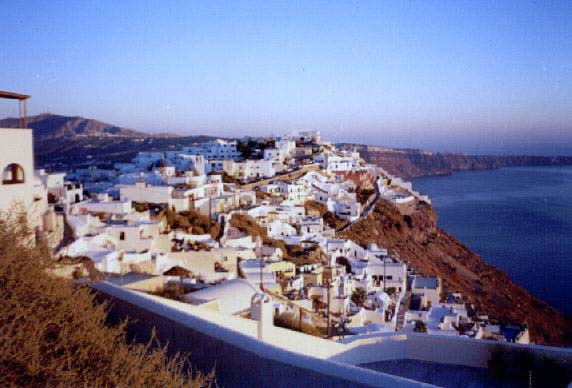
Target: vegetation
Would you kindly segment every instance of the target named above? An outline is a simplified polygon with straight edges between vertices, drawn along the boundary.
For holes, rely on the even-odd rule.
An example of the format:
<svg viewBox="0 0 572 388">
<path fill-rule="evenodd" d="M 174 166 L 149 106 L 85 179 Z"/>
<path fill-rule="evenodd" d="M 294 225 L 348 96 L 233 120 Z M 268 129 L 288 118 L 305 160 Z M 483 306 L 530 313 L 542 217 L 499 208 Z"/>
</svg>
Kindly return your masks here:
<svg viewBox="0 0 572 388">
<path fill-rule="evenodd" d="M 368 201 L 371 196 L 375 194 L 375 190 L 372 188 L 367 188 L 359 187 L 356 192 L 356 195 L 358 200 L 362 205 L 364 204 Z"/>
<path fill-rule="evenodd" d="M 235 177 L 231 175 L 224 171 L 223 171 L 221 175 L 222 175 L 222 182 L 225 183 L 234 184 L 239 185 L 239 180 Z"/>
<path fill-rule="evenodd" d="M 176 284 L 170 283 L 161 288 L 160 288 L 150 294 L 174 300 L 179 301 L 185 301 L 184 297 L 185 295 L 185 290 L 183 284 Z"/>
<path fill-rule="evenodd" d="M 132 205 L 135 210 L 135 211 L 140 212 L 150 211 L 155 213 L 159 213 L 160 212 L 165 208 L 165 204 L 159 204 L 143 202 L 138 202 L 134 201 L 133 200 Z"/>
<path fill-rule="evenodd" d="M 325 330 L 322 330 L 314 325 L 307 322 L 303 320 L 301 321 L 299 316 L 289 312 L 285 312 L 275 317 L 274 322 L 275 326 L 284 328 L 319 337 L 324 337 L 322 336 L 326 334 Z"/>
<path fill-rule="evenodd" d="M 264 243 L 270 243 L 272 239 L 268 236 L 266 228 L 260 226 L 256 220 L 250 216 L 246 214 L 233 214 L 229 224 L 242 232 L 256 239 L 256 238 L 260 237 Z"/>
<path fill-rule="evenodd" d="M 413 332 L 422 333 L 427 333 L 427 328 L 426 323 L 420 320 L 416 320 L 418 321 L 415 321 L 415 326 L 413 330 Z"/>
<path fill-rule="evenodd" d="M 397 289 L 394 287 L 388 287 L 385 291 L 388 295 L 392 297 L 396 297 L 397 295 Z"/>
<path fill-rule="evenodd" d="M 280 248 L 283 252 L 285 260 L 290 261 L 297 265 L 313 264 L 319 262 L 322 255 L 321 249 L 317 246 L 305 249 L 300 245 L 288 245 L 282 240 L 273 239 L 269 237 L 266 228 L 257 223 L 255 219 L 248 215 L 244 214 L 234 214 L 230 221 L 230 225 L 236 228 L 242 232 L 254 238 L 260 237 L 264 245 Z"/>
<path fill-rule="evenodd" d="M 326 225 L 335 229 L 339 229 L 346 224 L 346 221 L 337 216 L 330 211 L 328 211 L 326 206 L 314 200 L 307 200 L 304 204 L 305 209 L 307 214 L 312 215 L 318 215 L 323 218 Z"/>
<path fill-rule="evenodd" d="M 346 273 L 352 273 L 352 268 L 351 264 L 347 258 L 347 257 L 340 256 L 336 258 L 336 263 L 345 267 Z"/>
<path fill-rule="evenodd" d="M 238 141 L 237 145 L 237 149 L 242 155 L 246 159 L 254 159 L 259 158 L 262 156 L 254 152 L 254 151 L 258 149 L 262 151 L 268 148 L 275 148 L 275 141 L 273 140 L 259 142 L 253 139 L 249 139 L 246 141 Z"/>
<path fill-rule="evenodd" d="M 324 215 L 323 218 L 325 223 L 332 228 L 333 228 L 337 230 L 344 226 L 347 222 L 343 219 L 337 216 L 333 213 L 331 211 L 327 211 Z"/>
<path fill-rule="evenodd" d="M 359 287 L 354 290 L 354 291 L 351 296 L 351 299 L 353 303 L 360 307 L 364 304 L 367 298 L 367 294 L 364 288 Z"/>
<path fill-rule="evenodd" d="M 49 275 L 48 269 L 51 265 L 49 248 L 42 244 L 35 247 L 28 243 L 30 235 L 21 216 L 19 220 L 0 220 L 0 339 L 0 378 L 2 385 L 17 386 L 199 386 L 210 385 L 213 376 L 185 374 L 189 368 L 187 356 L 180 355 L 168 359 L 165 348 L 159 346 L 155 338 L 149 344 L 126 343 L 126 322 L 118 326 L 106 326 L 106 305 L 94 305 L 94 296 L 86 287 L 74 286 L 70 281 Z"/>
<path fill-rule="evenodd" d="M 325 205 L 314 200 L 308 200 L 304 202 L 304 207 L 307 215 L 319 215 L 320 217 L 324 217 L 324 216 L 327 212 L 327 208 Z"/>
<path fill-rule="evenodd" d="M 291 245 L 287 246 L 288 250 L 287 259 L 292 262 L 297 266 L 311 264 L 320 263 L 323 255 L 323 253 L 320 247 L 316 245 L 310 248 L 304 248 L 300 245 Z"/>
<path fill-rule="evenodd" d="M 173 229 L 184 229 L 189 231 L 193 234 L 206 234 L 209 230 L 209 220 L 208 216 L 201 214 L 196 210 L 185 211 L 178 213 L 170 208 L 165 211 L 166 223 Z M 220 234 L 221 230 L 220 224 L 216 221 L 210 220 L 211 237 L 214 239 Z"/>
</svg>

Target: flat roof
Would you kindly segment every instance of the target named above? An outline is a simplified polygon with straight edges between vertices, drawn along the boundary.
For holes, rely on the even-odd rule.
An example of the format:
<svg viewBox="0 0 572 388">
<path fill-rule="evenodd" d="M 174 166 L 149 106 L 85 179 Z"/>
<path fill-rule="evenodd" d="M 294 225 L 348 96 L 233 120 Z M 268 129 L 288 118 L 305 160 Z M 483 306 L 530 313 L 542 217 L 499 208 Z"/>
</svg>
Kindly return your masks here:
<svg viewBox="0 0 572 388">
<path fill-rule="evenodd" d="M 25 100 L 30 98 L 30 96 L 28 95 L 21 94 L 5 91 L 1 91 L 0 89 L 0 98 L 12 99 L 21 100 Z"/>
<path fill-rule="evenodd" d="M 414 279 L 413 283 L 413 287 L 416 288 L 421 288 L 436 289 L 438 286 L 438 281 L 436 277 L 423 277 L 419 276 Z"/>
</svg>

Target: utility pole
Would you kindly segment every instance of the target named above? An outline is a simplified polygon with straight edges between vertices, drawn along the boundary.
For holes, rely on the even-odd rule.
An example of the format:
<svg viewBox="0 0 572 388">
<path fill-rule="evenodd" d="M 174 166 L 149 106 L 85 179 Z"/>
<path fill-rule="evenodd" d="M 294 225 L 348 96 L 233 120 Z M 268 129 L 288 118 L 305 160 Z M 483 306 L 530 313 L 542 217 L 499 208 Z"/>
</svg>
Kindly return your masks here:
<svg viewBox="0 0 572 388">
<path fill-rule="evenodd" d="M 208 200 L 209 198 L 209 208 L 208 225 L 208 231 L 210 235 L 211 233 L 211 227 L 212 215 L 211 202 L 212 198 L 209 194 Z"/>
<path fill-rule="evenodd" d="M 326 283 L 327 289 L 327 337 L 329 340 L 330 336 L 330 306 L 331 302 L 330 297 L 330 288 L 331 284 L 329 279 Z"/>
<path fill-rule="evenodd" d="M 260 261 L 260 288 L 263 292 L 263 260 L 261 256 Z"/>
<path fill-rule="evenodd" d="M 386 292 L 386 261 L 384 256 L 383 258 L 383 269 L 384 273 L 383 278 L 383 291 Z"/>
</svg>

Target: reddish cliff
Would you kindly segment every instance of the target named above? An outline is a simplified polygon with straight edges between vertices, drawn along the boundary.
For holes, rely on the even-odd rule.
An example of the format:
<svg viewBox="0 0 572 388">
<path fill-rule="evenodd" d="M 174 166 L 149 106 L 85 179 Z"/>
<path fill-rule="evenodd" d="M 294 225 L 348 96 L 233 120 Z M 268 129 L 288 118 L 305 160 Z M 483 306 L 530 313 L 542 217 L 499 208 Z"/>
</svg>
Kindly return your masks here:
<svg viewBox="0 0 572 388">
<path fill-rule="evenodd" d="M 350 229 L 342 233 L 343 237 L 352 239 L 357 243 L 364 245 L 369 242 L 374 242 L 397 253 L 413 267 L 426 275 L 436 275 L 442 277 L 449 290 L 462 292 L 470 303 L 474 304 L 477 310 L 487 313 L 490 317 L 501 320 L 525 322 L 529 325 L 532 341 L 559 346 L 569 337 L 570 325 L 562 314 L 514 283 L 505 273 L 487 263 L 450 235 L 436 226 L 436 213 L 430 205 L 421 202 L 411 216 L 402 216 L 395 207 L 387 202 L 381 200 L 369 216 L 353 225 Z"/>
<path fill-rule="evenodd" d="M 375 146 L 348 144 L 341 144 L 342 148 L 351 149 L 357 149 L 362 157 L 369 163 L 373 163 L 383 168 L 390 174 L 404 178 L 434 175 L 448 175 L 455 171 L 491 169 L 502 167 L 533 166 L 572 165 L 572 156 L 544 156 L 512 155 L 471 155 L 448 153 L 438 153 L 415 149 L 398 149 Z"/>
</svg>

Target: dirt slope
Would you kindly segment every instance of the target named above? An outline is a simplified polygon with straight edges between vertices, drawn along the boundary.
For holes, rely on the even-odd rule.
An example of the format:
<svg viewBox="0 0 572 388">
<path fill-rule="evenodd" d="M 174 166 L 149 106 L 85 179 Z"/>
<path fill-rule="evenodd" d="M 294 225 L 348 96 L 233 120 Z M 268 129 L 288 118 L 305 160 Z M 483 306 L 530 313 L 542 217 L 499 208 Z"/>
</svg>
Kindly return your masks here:
<svg viewBox="0 0 572 388">
<path fill-rule="evenodd" d="M 417 211 L 411 216 L 402 216 L 394 206 L 385 201 L 380 201 L 369 217 L 356 223 L 348 230 L 343 233 L 341 237 L 350 238 L 360 244 L 364 245 L 369 242 L 374 242 L 399 254 L 401 258 L 425 275 L 436 275 L 442 277 L 450 291 L 461 291 L 469 302 L 475 305 L 476 309 L 487 313 L 489 317 L 507 321 L 526 322 L 530 328 L 531 340 L 538 343 L 560 346 L 564 344 L 570 345 L 570 323 L 565 316 L 511 281 L 507 274 L 487 263 L 450 235 L 436 226 L 436 213 L 430 205 L 421 202 L 417 207 Z"/>
</svg>

